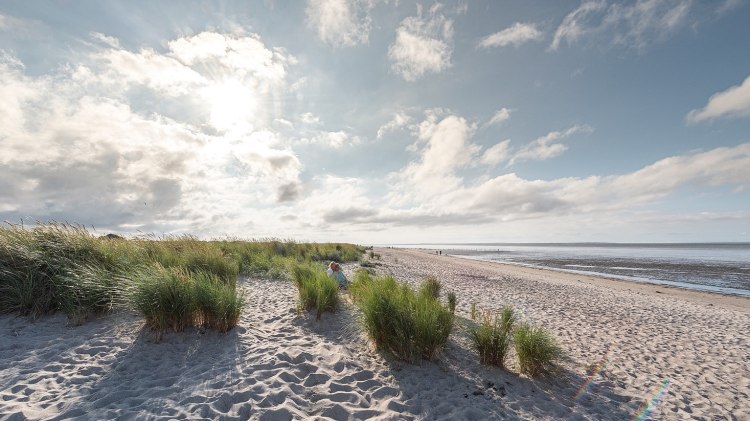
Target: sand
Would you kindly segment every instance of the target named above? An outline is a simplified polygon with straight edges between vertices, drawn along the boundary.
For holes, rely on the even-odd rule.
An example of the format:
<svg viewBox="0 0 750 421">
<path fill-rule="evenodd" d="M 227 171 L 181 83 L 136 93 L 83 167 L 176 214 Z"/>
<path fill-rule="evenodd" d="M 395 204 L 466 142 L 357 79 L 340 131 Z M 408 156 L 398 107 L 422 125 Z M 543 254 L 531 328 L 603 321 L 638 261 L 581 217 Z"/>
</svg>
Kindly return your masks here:
<svg viewBox="0 0 750 421">
<path fill-rule="evenodd" d="M 415 283 L 427 275 L 437 275 L 458 297 L 457 326 L 439 360 L 415 365 L 404 364 L 376 351 L 357 326 L 357 310 L 347 302 L 336 314 L 324 314 L 322 320 L 296 311 L 296 292 L 289 282 L 263 279 L 242 279 L 248 305 L 238 326 L 227 334 L 192 329 L 166 334 L 158 344 L 138 316 L 123 313 L 109 315 L 71 327 L 60 314 L 35 321 L 9 315 L 0 316 L 0 419 L 248 419 L 271 420 L 304 419 L 431 419 L 624 420 L 637 418 L 650 401 L 651 419 L 750 419 L 750 299 L 697 292 L 434 255 L 414 250 L 380 249 L 383 258 L 376 270 Z M 496 309 L 511 303 L 528 321 L 546 327 L 558 340 L 568 354 L 556 373 L 532 379 L 520 374 L 513 362 L 507 371 L 480 365 L 465 333 L 472 301 L 481 308 Z M 604 358 L 607 363 L 577 399 L 591 367 Z M 356 265 L 350 264 L 343 267 L 350 276 Z"/>
</svg>

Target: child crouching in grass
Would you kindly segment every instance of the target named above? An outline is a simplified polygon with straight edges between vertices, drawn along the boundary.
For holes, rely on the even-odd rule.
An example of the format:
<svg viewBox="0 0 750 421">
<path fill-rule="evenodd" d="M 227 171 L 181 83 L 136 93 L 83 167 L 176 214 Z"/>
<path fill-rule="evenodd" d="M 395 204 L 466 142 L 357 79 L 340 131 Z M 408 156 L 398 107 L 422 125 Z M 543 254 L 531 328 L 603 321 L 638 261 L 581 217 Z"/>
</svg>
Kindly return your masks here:
<svg viewBox="0 0 750 421">
<path fill-rule="evenodd" d="M 340 265 L 337 263 L 332 261 L 329 265 L 327 271 L 328 276 L 334 278 L 337 282 L 339 286 L 339 289 L 346 289 L 347 287 L 348 281 L 345 276 L 342 270 Z"/>
</svg>

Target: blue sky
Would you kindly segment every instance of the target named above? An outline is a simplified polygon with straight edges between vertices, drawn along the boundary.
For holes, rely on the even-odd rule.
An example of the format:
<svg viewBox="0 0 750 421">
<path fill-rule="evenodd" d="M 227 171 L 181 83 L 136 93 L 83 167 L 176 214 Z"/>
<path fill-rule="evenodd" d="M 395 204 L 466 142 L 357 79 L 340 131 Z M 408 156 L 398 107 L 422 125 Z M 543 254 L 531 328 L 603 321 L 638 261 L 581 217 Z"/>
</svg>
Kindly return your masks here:
<svg viewBox="0 0 750 421">
<path fill-rule="evenodd" d="M 94 226 L 98 232 L 189 233 L 204 237 L 270 237 L 366 243 L 615 241 L 622 242 L 750 241 L 750 2 L 741 0 L 533 1 L 414 2 L 379 0 L 244 1 L 240 2 L 126 2 L 104 1 L 50 2 L 2 2 L 0 12 L 0 219 L 11 221 L 59 220 Z"/>
</svg>

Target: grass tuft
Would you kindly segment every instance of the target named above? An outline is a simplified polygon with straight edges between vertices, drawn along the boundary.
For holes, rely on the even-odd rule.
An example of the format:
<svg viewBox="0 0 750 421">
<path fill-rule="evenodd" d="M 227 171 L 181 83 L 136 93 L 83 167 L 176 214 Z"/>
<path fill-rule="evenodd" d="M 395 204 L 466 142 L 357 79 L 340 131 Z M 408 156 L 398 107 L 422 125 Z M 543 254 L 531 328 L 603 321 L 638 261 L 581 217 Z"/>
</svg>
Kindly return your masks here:
<svg viewBox="0 0 750 421">
<path fill-rule="evenodd" d="M 513 326 L 515 318 L 512 308 L 506 305 L 499 314 L 489 312 L 485 314 L 480 325 L 469 330 L 469 334 L 474 348 L 478 351 L 480 358 L 480 362 L 483 364 L 496 366 L 501 368 L 505 368 L 505 361 L 509 352 Z"/>
<path fill-rule="evenodd" d="M 126 253 L 116 249 L 109 252 L 103 248 L 100 241 L 91 235 L 82 227 L 54 223 L 36 227 L 31 230 L 12 225 L 0 229 L 0 312 L 15 312 L 35 318 L 58 311 L 64 311 L 74 323 L 80 323 L 90 315 L 105 313 L 121 302 L 122 290 L 114 280 L 115 274 L 127 264 Z"/>
<path fill-rule="evenodd" d="M 452 314 L 455 314 L 455 311 L 457 303 L 457 296 L 455 292 L 454 291 L 450 291 L 447 295 L 447 297 L 448 307 Z"/>
<path fill-rule="evenodd" d="M 193 273 L 197 311 L 200 322 L 204 327 L 216 329 L 220 332 L 226 332 L 237 325 L 244 303 L 244 294 L 237 291 L 235 282 L 226 282 L 215 274 L 204 272 Z"/>
<path fill-rule="evenodd" d="M 354 275 L 352 281 L 348 287 L 348 291 L 350 295 L 355 302 L 361 301 L 367 289 L 372 285 L 373 279 L 370 273 L 365 269 L 359 269 L 354 272 Z"/>
<path fill-rule="evenodd" d="M 158 331 L 160 336 L 165 330 L 182 331 L 187 327 L 193 325 L 197 309 L 197 302 L 194 292 L 195 288 L 193 279 L 186 269 L 173 267 L 166 268 L 157 263 L 152 266 L 141 270 L 135 277 L 135 287 L 133 291 L 132 300 L 134 307 L 144 316 L 147 325 L 153 330 Z"/>
<path fill-rule="evenodd" d="M 515 348 L 519 363 L 520 371 L 533 377 L 552 368 L 557 360 L 562 357 L 562 350 L 551 335 L 547 331 L 540 327 L 535 327 L 526 323 L 522 323 L 515 329 L 514 338 Z"/>
<path fill-rule="evenodd" d="M 423 358 L 430 360 L 436 358 L 447 340 L 453 327 L 454 315 L 429 293 L 417 293 L 405 284 L 400 284 L 391 276 L 372 278 L 366 273 L 358 272 L 350 288 L 352 296 L 362 311 L 362 320 L 365 330 L 379 348 L 391 352 L 396 358 L 413 363 Z"/>
<path fill-rule="evenodd" d="M 425 278 L 420 285 L 419 293 L 426 296 L 430 297 L 434 299 L 438 299 L 439 297 L 442 286 L 441 282 L 434 276 L 430 276 Z"/>
<path fill-rule="evenodd" d="M 292 270 L 292 277 L 294 284 L 298 287 L 300 307 L 305 310 L 316 309 L 316 319 L 320 319 L 323 312 L 328 311 L 332 312 L 336 310 L 339 301 L 338 290 L 338 285 L 336 281 L 327 275 L 323 269 L 312 264 L 305 265 L 296 265 Z"/>
<path fill-rule="evenodd" d="M 238 322 L 244 299 L 236 286 L 238 274 L 281 279 L 291 277 L 292 268 L 320 260 L 357 261 L 364 252 L 362 247 L 348 244 L 304 243 L 266 239 L 259 241 L 242 241 L 229 239 L 222 241 L 202 241 L 190 236 L 156 238 L 152 236 L 127 239 L 114 234 L 95 236 L 81 226 L 51 222 L 27 227 L 10 224 L 0 226 L 0 313 L 16 313 L 36 318 L 46 314 L 62 311 L 75 323 L 80 323 L 90 316 L 101 314 L 120 308 L 133 308 L 143 313 L 149 326 L 161 332 L 165 330 L 181 330 L 190 325 L 202 325 L 222 331 L 230 330 Z M 315 306 L 324 309 L 334 307 L 338 294 L 327 284 L 321 283 Z"/>
</svg>

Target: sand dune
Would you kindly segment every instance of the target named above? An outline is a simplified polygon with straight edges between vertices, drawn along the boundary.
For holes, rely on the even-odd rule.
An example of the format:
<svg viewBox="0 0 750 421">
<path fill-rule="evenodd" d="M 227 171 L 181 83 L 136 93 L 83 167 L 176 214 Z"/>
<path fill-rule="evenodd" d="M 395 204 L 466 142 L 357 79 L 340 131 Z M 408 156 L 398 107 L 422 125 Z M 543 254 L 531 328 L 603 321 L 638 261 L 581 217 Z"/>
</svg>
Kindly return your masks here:
<svg viewBox="0 0 750 421">
<path fill-rule="evenodd" d="M 411 251 L 383 249 L 383 263 L 378 269 L 414 283 L 432 273 L 458 294 L 459 323 L 439 361 L 408 366 L 377 352 L 356 326 L 357 311 L 348 304 L 335 314 L 324 313 L 322 320 L 296 312 L 296 292 L 289 282 L 246 278 L 241 284 L 247 293 L 247 307 L 238 326 L 227 334 L 192 329 L 183 333 L 167 334 L 158 344 L 136 316 L 118 313 L 72 328 L 61 315 L 34 321 L 7 315 L 0 317 L 0 419 L 163 419 L 178 418 L 283 420 L 288 419 L 550 419 L 633 419 L 662 388 L 664 393 L 651 409 L 654 419 L 750 419 L 750 300 L 637 285 L 575 275 L 490 264 Z M 533 379 L 518 374 L 512 363 L 508 371 L 481 366 L 465 335 L 471 302 L 489 309 L 512 303 L 530 321 L 544 325 L 561 341 L 569 356 L 556 375 Z M 606 366 L 577 398 L 587 379 L 587 368 L 606 357 Z M 351 274 L 354 264 L 344 268 Z"/>
</svg>

